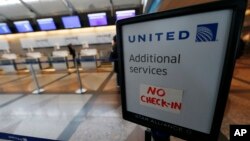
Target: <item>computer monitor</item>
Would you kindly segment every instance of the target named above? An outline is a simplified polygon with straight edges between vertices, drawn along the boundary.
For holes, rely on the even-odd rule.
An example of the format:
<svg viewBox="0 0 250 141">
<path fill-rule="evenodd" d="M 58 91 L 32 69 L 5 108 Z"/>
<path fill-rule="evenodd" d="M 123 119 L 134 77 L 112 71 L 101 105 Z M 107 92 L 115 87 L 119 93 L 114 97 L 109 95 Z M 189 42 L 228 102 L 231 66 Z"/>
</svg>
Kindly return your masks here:
<svg viewBox="0 0 250 141">
<path fill-rule="evenodd" d="M 107 25 L 107 18 L 106 13 L 102 12 L 103 13 L 95 13 L 86 15 L 88 16 L 88 18 L 90 26 L 100 26 Z"/>
<path fill-rule="evenodd" d="M 19 33 L 29 32 L 33 32 L 34 31 L 29 21 L 27 20 L 23 21 L 15 21 L 14 24 L 16 28 Z"/>
<path fill-rule="evenodd" d="M 78 16 L 64 16 L 63 18 L 62 16 L 62 21 L 65 29 L 74 28 L 80 28 L 81 26 L 80 20 Z"/>
<path fill-rule="evenodd" d="M 11 33 L 11 31 L 7 24 L 5 23 L 0 23 L 0 34 L 7 34 Z"/>
<path fill-rule="evenodd" d="M 130 17 L 134 17 L 136 12 L 134 11 L 136 10 L 124 10 L 120 11 L 116 11 L 116 20 L 118 20 L 125 19 Z"/>
<path fill-rule="evenodd" d="M 56 28 L 53 18 L 47 18 L 43 19 L 37 19 L 37 22 L 39 26 L 41 31 L 55 30 Z"/>
</svg>

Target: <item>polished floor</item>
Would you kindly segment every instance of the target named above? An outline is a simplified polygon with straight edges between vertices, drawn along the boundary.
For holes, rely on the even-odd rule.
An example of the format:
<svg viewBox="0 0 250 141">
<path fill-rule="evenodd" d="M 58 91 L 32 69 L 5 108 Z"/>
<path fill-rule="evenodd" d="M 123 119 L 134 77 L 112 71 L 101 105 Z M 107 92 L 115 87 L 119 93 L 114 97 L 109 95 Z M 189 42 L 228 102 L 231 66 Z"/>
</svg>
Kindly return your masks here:
<svg viewBox="0 0 250 141">
<path fill-rule="evenodd" d="M 80 88 L 79 83 L 76 73 L 63 71 L 55 73 L 37 73 L 38 85 L 46 91 L 42 94 L 30 94 L 37 88 L 32 77 L 29 73 L 0 75 L 0 132 L 52 139 L 76 141 L 144 141 L 144 132 L 146 128 L 124 120 L 122 120 L 120 95 L 119 90 L 116 86 L 116 74 L 112 72 L 111 67 L 107 65 L 99 68 L 95 71 L 80 73 L 83 86 L 88 91 L 83 94 L 75 94 L 75 91 Z M 250 124 L 250 53 L 247 53 L 237 61 L 235 69 L 228 101 L 221 129 L 220 141 L 224 141 L 229 140 L 229 125 L 234 124 Z M 181 139 L 171 137 L 171 141 L 181 141 Z"/>
</svg>

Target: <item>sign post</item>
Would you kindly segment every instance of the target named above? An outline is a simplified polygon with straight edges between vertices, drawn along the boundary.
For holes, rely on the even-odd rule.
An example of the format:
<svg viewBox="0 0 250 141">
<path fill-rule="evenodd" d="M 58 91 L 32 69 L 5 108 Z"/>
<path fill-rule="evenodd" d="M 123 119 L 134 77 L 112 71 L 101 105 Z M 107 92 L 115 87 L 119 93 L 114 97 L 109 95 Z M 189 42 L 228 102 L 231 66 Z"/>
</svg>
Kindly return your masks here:
<svg viewBox="0 0 250 141">
<path fill-rule="evenodd" d="M 232 74 L 235 62 L 235 55 L 240 34 L 246 6 L 246 0 L 240 0 L 238 1 L 221 1 L 169 11 L 140 16 L 123 20 L 117 22 L 118 51 L 120 52 L 120 59 L 122 104 L 123 115 L 124 119 L 137 123 L 150 128 L 162 130 L 167 132 L 172 135 L 189 140 L 202 140 L 207 141 L 216 140 L 218 136 L 229 91 Z"/>
</svg>

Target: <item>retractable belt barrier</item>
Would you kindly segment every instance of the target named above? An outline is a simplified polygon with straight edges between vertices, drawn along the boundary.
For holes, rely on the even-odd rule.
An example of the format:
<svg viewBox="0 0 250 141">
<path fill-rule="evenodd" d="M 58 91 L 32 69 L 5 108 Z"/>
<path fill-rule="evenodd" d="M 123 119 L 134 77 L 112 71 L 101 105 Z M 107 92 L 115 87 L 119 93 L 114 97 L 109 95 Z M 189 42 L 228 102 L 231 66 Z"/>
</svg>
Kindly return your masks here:
<svg viewBox="0 0 250 141">
<path fill-rule="evenodd" d="M 17 65 L 22 64 L 26 65 L 31 64 L 48 63 L 64 63 L 68 61 L 68 62 L 74 62 L 74 60 L 72 59 L 67 60 L 67 61 L 62 59 L 61 58 L 62 58 L 64 57 L 60 57 L 56 58 L 54 58 L 48 61 L 41 61 L 35 58 L 33 59 L 34 58 L 30 59 L 32 58 L 27 59 L 25 62 L 15 62 L 15 60 L 0 60 L 0 66 L 11 65 L 15 64 Z M 110 59 L 106 58 L 98 59 L 93 58 L 93 59 L 88 58 L 84 58 L 78 59 L 77 57 L 76 61 L 85 62 L 92 62 L 96 61 L 97 63 L 97 61 L 110 62 L 118 61 L 118 59 Z M 59 58 L 60 58 L 60 59 L 57 59 Z"/>
<path fill-rule="evenodd" d="M 75 90 L 75 93 L 80 94 L 82 94 L 86 92 L 88 90 L 83 87 L 78 65 L 75 65 L 81 62 L 82 63 L 95 62 L 99 61 L 108 62 L 113 62 L 118 60 L 116 59 L 112 59 L 106 58 L 96 59 L 95 57 L 91 57 L 87 56 L 89 57 L 84 57 L 73 59 L 68 59 L 65 57 L 59 57 L 49 58 L 49 60 L 47 61 L 41 61 L 40 59 L 36 58 L 28 58 L 23 62 L 15 62 L 15 60 L 1 60 L 0 63 L 0 69 L 2 65 L 3 66 L 13 65 L 14 68 L 17 68 L 17 65 L 27 65 L 28 69 L 29 69 L 33 80 L 35 84 L 36 88 L 34 91 L 31 92 L 34 94 L 39 94 L 45 91 L 39 83 L 36 74 L 36 70 L 34 65 L 39 65 L 41 70 L 41 64 L 45 63 L 49 64 L 58 63 L 66 63 L 67 65 L 67 69 L 69 68 L 68 65 L 69 62 L 73 62 L 75 64 L 74 67 L 76 70 L 77 79 L 79 84 L 79 89 Z"/>
</svg>

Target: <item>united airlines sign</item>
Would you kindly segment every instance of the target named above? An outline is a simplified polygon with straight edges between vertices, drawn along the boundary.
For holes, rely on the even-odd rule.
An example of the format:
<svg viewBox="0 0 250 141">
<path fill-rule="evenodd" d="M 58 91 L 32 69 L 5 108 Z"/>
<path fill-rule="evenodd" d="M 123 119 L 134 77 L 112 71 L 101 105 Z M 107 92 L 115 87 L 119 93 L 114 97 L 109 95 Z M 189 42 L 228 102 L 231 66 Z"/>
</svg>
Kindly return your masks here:
<svg viewBox="0 0 250 141">
<path fill-rule="evenodd" d="M 120 50 L 120 66 L 121 90 L 123 114 L 124 119 L 140 124 L 147 127 L 163 129 L 172 135 L 176 135 L 187 140 L 193 140 L 212 141 L 217 140 L 231 82 L 231 78 L 234 67 L 234 55 L 237 50 L 237 42 L 240 36 L 240 31 L 244 16 L 244 7 L 246 4 L 246 0 L 240 0 L 236 1 L 220 1 L 200 6 L 197 6 L 147 15 L 140 16 L 124 20 L 119 20 L 117 24 L 118 46 Z"/>
<path fill-rule="evenodd" d="M 170 40 L 170 41 L 172 40 L 176 40 L 176 38 L 179 40 L 184 40 L 189 38 L 189 36 L 190 32 L 188 31 L 179 31 L 177 32 L 161 32 L 146 34 L 130 35 L 128 36 L 128 40 L 130 43 L 139 42 L 139 43 L 142 42 L 150 42 L 155 41 Z"/>
<path fill-rule="evenodd" d="M 135 42 L 142 43 L 156 41 L 161 41 L 166 40 L 164 41 L 182 40 L 187 40 L 190 38 L 190 34 L 196 32 L 192 32 L 187 30 L 181 30 L 179 31 L 171 31 L 163 32 L 149 33 L 147 34 L 145 33 L 133 35 L 129 35 L 127 39 L 128 39 L 129 43 L 137 43 Z M 195 42 L 212 42 L 216 41 L 216 37 L 217 33 L 218 23 L 211 23 L 207 24 L 201 24 L 197 25 L 196 36 Z"/>
</svg>

